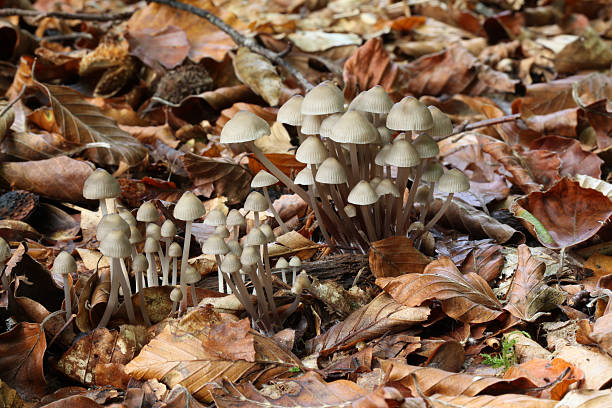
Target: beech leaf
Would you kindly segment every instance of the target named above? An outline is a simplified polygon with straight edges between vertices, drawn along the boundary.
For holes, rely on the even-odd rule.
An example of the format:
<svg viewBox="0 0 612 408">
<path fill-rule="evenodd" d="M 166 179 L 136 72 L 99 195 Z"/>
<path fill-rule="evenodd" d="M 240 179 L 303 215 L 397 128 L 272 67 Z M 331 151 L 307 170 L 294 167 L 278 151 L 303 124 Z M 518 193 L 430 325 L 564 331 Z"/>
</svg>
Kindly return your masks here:
<svg viewBox="0 0 612 408">
<path fill-rule="evenodd" d="M 255 93 L 259 95 L 271 106 L 276 106 L 279 102 L 282 81 L 273 64 L 266 58 L 256 53 L 252 52 L 247 48 L 240 47 L 234 59 L 234 66 L 236 74 L 241 81 L 252 89 Z"/>
<path fill-rule="evenodd" d="M 375 277 L 391 277 L 400 275 L 406 273 L 422 273 L 429 261 L 429 259 L 413 246 L 413 242 L 404 236 L 395 236 L 371 243 L 369 254 L 369 263 L 371 271 Z"/>
</svg>

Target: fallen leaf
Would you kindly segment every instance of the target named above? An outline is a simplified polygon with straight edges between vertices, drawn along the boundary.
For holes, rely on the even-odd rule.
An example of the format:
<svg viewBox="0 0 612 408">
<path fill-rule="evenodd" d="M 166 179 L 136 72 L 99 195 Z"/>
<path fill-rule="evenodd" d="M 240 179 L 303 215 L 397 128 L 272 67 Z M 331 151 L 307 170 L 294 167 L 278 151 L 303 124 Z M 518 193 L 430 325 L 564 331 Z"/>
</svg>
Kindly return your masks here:
<svg viewBox="0 0 612 408">
<path fill-rule="evenodd" d="M 473 397 L 462 395 L 456 396 L 437 394 L 428 397 L 427 401 L 432 404 L 432 408 L 444 408 L 448 406 L 467 408 L 479 408 L 483 407 L 492 408 L 513 408 L 517 407 L 526 408 L 560 408 L 555 400 L 549 400 L 522 395 L 509 393 L 500 395 L 481 395 Z"/>
<path fill-rule="evenodd" d="M 292 178 L 305 167 L 305 164 L 298 162 L 293 154 L 288 154 L 270 153 L 265 155 L 272 163 L 288 176 Z M 261 170 L 265 170 L 266 168 L 253 154 L 249 154 L 249 168 L 255 175 Z"/>
<path fill-rule="evenodd" d="M 178 146 L 179 142 L 172 133 L 172 130 L 168 124 L 158 126 L 133 126 L 119 125 L 120 128 L 130 134 L 142 143 L 147 144 L 154 145 L 155 139 L 175 149 Z"/>
<path fill-rule="evenodd" d="M 289 39 L 300 49 L 305 52 L 317 52 L 324 51 L 331 48 L 352 45 L 361 45 L 361 40 L 358 35 L 351 33 L 335 33 L 316 30 L 310 30 L 308 31 L 297 31 L 288 35 Z"/>
<path fill-rule="evenodd" d="M 373 275 L 378 278 L 383 277 L 393 277 L 408 273 L 422 273 L 426 266 L 431 261 L 413 246 L 413 242 L 404 236 L 397 236 L 370 243 L 369 264 Z"/>
<path fill-rule="evenodd" d="M 566 45 L 560 52 L 556 53 L 554 62 L 557 72 L 562 73 L 573 73 L 580 70 L 595 69 L 607 69 L 612 62 L 612 51 L 608 43 L 603 40 L 595 31 L 589 28 L 585 31 L 581 37 Z"/>
<path fill-rule="evenodd" d="M 234 66 L 236 74 L 240 80 L 251 88 L 254 92 L 262 97 L 270 106 L 274 106 L 278 105 L 282 83 L 282 81 L 275 68 L 269 60 L 259 54 L 251 52 L 248 48 L 240 47 L 234 58 Z"/>
<path fill-rule="evenodd" d="M 604 354 L 593 351 L 583 346 L 565 346 L 559 350 L 554 357 L 564 360 L 580 369 L 584 372 L 584 379 L 581 384 L 580 389 L 598 390 L 608 386 L 612 380 L 612 358 Z"/>
<path fill-rule="evenodd" d="M 490 142 L 482 145 L 482 150 L 490 155 L 504 166 L 511 175 L 509 178 L 511 182 L 522 190 L 526 194 L 541 190 L 540 185 L 536 183 L 528 172 L 523 166 L 511 148 L 505 142 Z"/>
<path fill-rule="evenodd" d="M 603 391 L 589 390 L 573 390 L 567 393 L 564 397 L 555 407 L 588 408 L 595 408 L 609 406 L 612 402 L 612 391 L 608 389 Z"/>
<path fill-rule="evenodd" d="M 14 389 L 10 388 L 7 384 L 0 380 L 0 401 L 3 405 L 3 407 L 10 408 L 23 408 L 25 405 L 25 403 Z"/>
<path fill-rule="evenodd" d="M 604 181 L 587 175 L 580 175 L 576 175 L 575 180 L 579 182 L 580 186 L 586 189 L 593 189 L 598 191 L 607 197 L 612 200 L 612 184 L 608 183 Z"/>
<path fill-rule="evenodd" d="M 152 27 L 146 27 L 139 31 L 135 30 L 131 31 L 128 39 L 130 46 L 130 53 L 140 59 L 147 65 L 153 67 L 157 62 L 168 69 L 174 68 L 182 63 L 189 53 L 190 48 L 190 44 L 186 34 L 180 27 L 169 24 L 160 29 Z"/>
<path fill-rule="evenodd" d="M 390 278 L 378 278 L 375 283 L 399 303 L 410 307 L 419 306 L 430 300 L 436 300 L 440 302 L 444 313 L 457 320 L 468 323 L 479 323 L 491 321 L 498 317 L 502 312 L 502 306 L 485 280 L 478 275 L 471 273 L 463 275 L 449 258 L 444 257 L 429 263 L 422 274 L 412 273 Z"/>
<path fill-rule="evenodd" d="M 528 362 L 518 365 L 513 366 L 504 374 L 504 379 L 513 379 L 522 377 L 528 378 L 539 387 L 545 388 L 538 392 L 529 392 L 529 394 L 542 398 L 549 398 L 555 400 L 560 400 L 567 392 L 571 384 L 582 381 L 584 376 L 583 372 L 578 368 L 559 358 L 555 358 L 551 360 L 541 359 L 534 359 Z M 555 384 L 549 388 L 551 383 Z"/>
</svg>

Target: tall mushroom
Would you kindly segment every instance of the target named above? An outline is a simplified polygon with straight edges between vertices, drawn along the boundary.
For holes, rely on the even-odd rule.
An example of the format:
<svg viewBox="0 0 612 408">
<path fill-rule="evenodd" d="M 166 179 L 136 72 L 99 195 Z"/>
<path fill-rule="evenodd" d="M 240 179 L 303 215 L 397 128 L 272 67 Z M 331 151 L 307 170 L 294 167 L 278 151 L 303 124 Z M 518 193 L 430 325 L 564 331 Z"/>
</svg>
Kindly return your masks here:
<svg viewBox="0 0 612 408">
<path fill-rule="evenodd" d="M 252 211 L 254 213 L 254 217 L 255 227 L 259 227 L 260 225 L 259 212 L 265 212 L 268 208 L 268 202 L 265 197 L 261 194 L 253 190 L 247 197 L 243 205 L 244 209 L 248 211 Z"/>
<path fill-rule="evenodd" d="M 132 264 L 132 268 L 134 272 L 136 284 L 136 290 L 138 294 L 139 298 L 139 307 L 144 321 L 147 326 L 151 326 L 151 322 L 147 313 L 143 290 L 144 288 L 144 283 L 143 272 L 147 271 L 149 264 L 144 254 L 138 254 L 133 260 Z"/>
<path fill-rule="evenodd" d="M 430 230 L 441 218 L 449 207 L 455 193 L 468 191 L 470 187 L 468 178 L 460 171 L 456 169 L 452 169 L 441 176 L 438 182 L 438 190 L 442 192 L 448 193 L 448 195 L 442 206 L 430 221 L 425 226 L 421 235 Z"/>
<path fill-rule="evenodd" d="M 193 304 L 195 307 L 198 303 L 195 288 L 195 284 L 200 281 L 201 277 L 200 273 L 193 267 L 190 264 L 185 271 L 185 283 L 189 286 L 191 294 Z"/>
<path fill-rule="evenodd" d="M 106 201 L 108 199 L 113 199 L 121 195 L 121 189 L 117 180 L 104 169 L 98 168 L 86 179 L 83 188 L 83 198 L 94 200 L 99 200 L 99 205 L 103 216 L 109 213 Z M 113 212 L 114 206 L 113 204 L 110 212 Z"/>
<path fill-rule="evenodd" d="M 292 269 L 292 285 L 296 285 L 296 277 L 297 271 L 301 266 L 302 264 L 300 258 L 296 256 L 293 256 L 289 261 L 289 265 Z"/>
<path fill-rule="evenodd" d="M 348 199 L 349 203 L 360 206 L 360 208 L 366 227 L 367 234 L 370 242 L 376 241 L 376 237 L 375 228 L 373 222 L 373 217 L 367 209 L 367 206 L 374 204 L 379 198 L 375 191 L 367 180 L 362 180 L 353 188 L 349 194 Z"/>
<path fill-rule="evenodd" d="M 167 219 L 165 220 L 160 229 L 161 237 L 164 241 L 165 245 L 165 253 L 162 265 L 162 285 L 168 285 L 170 264 L 169 249 L 175 236 L 177 231 L 176 227 L 172 221 Z"/>
<path fill-rule="evenodd" d="M 158 251 L 159 243 L 155 238 L 151 237 L 147 237 L 145 242 L 144 249 L 148 263 L 147 276 L 147 287 L 153 287 L 159 285 L 154 256 L 154 253 Z"/>
<path fill-rule="evenodd" d="M 222 262 L 221 255 L 226 255 L 230 250 L 223 238 L 217 235 L 211 235 L 204 243 L 202 246 L 202 253 L 209 255 L 214 255 L 217 264 L 218 274 L 218 288 L 220 293 L 225 293 L 225 288 L 223 275 L 220 266 Z"/>
<path fill-rule="evenodd" d="M 233 239 L 237 240 L 239 239 L 240 227 L 246 226 L 246 221 L 243 215 L 237 209 L 232 209 L 228 214 L 226 220 L 226 227 L 233 229 L 232 234 L 233 232 Z"/>
<path fill-rule="evenodd" d="M 172 272 L 171 285 L 174 286 L 177 284 L 177 267 L 178 265 L 177 258 L 181 256 L 182 252 L 181 246 L 177 242 L 173 242 L 170 246 L 168 252 L 168 256 L 172 261 Z"/>
<path fill-rule="evenodd" d="M 55 274 L 61 275 L 63 279 L 65 301 L 66 321 L 68 321 L 72 314 L 72 303 L 71 294 L 70 275 L 76 272 L 77 267 L 76 262 L 72 256 L 68 252 L 62 251 L 57 256 L 54 261 L 52 272 Z"/>
<path fill-rule="evenodd" d="M 270 198 L 268 191 L 268 187 L 275 185 L 279 180 L 271 174 L 264 170 L 260 170 L 255 177 L 251 180 L 251 188 L 262 188 L 265 197 L 268 202 L 269 207 L 279 225 L 284 233 L 290 233 L 288 228 L 274 207 Z"/>
<path fill-rule="evenodd" d="M 395 233 L 400 234 L 399 228 L 402 221 L 402 213 L 403 195 L 406 187 L 410 172 L 409 169 L 420 164 L 420 158 L 417 152 L 411 144 L 406 139 L 396 139 L 393 144 L 391 149 L 386 153 L 385 158 L 387 165 L 396 166 L 398 170 L 397 186 L 399 191 L 399 196 L 395 205 Z"/>
</svg>

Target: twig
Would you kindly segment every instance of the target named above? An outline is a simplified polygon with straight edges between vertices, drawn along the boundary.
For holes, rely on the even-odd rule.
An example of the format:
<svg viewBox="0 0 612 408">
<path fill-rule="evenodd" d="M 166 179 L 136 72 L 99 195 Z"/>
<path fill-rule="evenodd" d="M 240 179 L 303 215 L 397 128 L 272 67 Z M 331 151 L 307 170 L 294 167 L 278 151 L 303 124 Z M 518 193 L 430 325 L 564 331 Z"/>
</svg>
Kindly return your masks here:
<svg viewBox="0 0 612 408">
<path fill-rule="evenodd" d="M 205 19 L 209 22 L 217 27 L 228 35 L 238 46 L 247 48 L 251 51 L 261 55 L 287 70 L 300 84 L 306 90 L 310 90 L 314 86 L 305 78 L 303 74 L 292 65 L 282 58 L 282 54 L 274 52 L 260 45 L 253 38 L 248 38 L 216 16 L 208 11 L 191 5 L 171 0 L 148 0 L 152 3 L 156 3 L 165 5 L 191 13 Z"/>
<path fill-rule="evenodd" d="M 511 115 L 503 116 L 501 117 L 488 119 L 469 124 L 463 124 L 454 129 L 454 130 L 450 135 L 441 137 L 436 139 L 436 141 L 440 141 L 453 136 L 464 132 L 473 130 L 478 128 L 491 126 L 496 125 L 503 123 L 516 121 L 520 118 L 520 114 L 513 114 Z"/>
<path fill-rule="evenodd" d="M 12 101 L 9 102 L 0 112 L 0 118 L 6 114 L 20 99 L 24 93 L 26 88 L 25 84 L 19 92 Z"/>
<path fill-rule="evenodd" d="M 0 16 L 22 16 L 42 18 L 53 17 L 63 19 L 70 19 L 88 21 L 108 21 L 129 19 L 133 13 L 132 11 L 126 12 L 101 14 L 97 13 L 93 14 L 89 13 L 72 13 L 55 11 L 45 12 L 34 10 L 29 10 L 13 8 L 0 9 Z"/>
<path fill-rule="evenodd" d="M 40 38 L 43 40 L 51 42 L 55 42 L 71 40 L 77 40 L 83 38 L 88 40 L 92 40 L 94 38 L 91 34 L 83 32 L 75 32 L 75 33 L 56 35 L 49 36 Z"/>
</svg>

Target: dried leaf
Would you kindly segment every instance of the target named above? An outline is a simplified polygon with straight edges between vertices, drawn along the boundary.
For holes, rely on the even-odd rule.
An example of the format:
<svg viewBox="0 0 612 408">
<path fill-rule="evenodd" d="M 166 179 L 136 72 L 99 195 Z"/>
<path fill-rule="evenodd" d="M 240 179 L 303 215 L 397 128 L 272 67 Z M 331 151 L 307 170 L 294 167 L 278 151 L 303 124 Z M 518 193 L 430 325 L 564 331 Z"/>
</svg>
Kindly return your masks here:
<svg viewBox="0 0 612 408">
<path fill-rule="evenodd" d="M 531 395 L 556 400 L 560 400 L 567 392 L 571 384 L 581 381 L 584 376 L 583 372 L 578 368 L 559 358 L 550 360 L 542 359 L 534 359 L 525 363 L 511 367 L 504 375 L 504 379 L 513 379 L 521 377 L 529 378 L 533 382 L 544 389 L 536 393 L 530 392 Z M 548 387 L 552 382 L 556 382 L 552 387 Z M 561 377 L 564 372 L 566 374 Z"/>
<path fill-rule="evenodd" d="M 566 346 L 562 348 L 556 353 L 555 357 L 566 361 L 584 371 L 584 379 L 580 388 L 585 389 L 596 390 L 609 387 L 610 381 L 612 381 L 612 358 L 604 354 L 593 351 L 583 346 L 575 345 L 577 346 Z"/>
<path fill-rule="evenodd" d="M 147 27 L 139 31 L 133 30 L 128 37 L 129 45 L 130 43 L 131 54 L 139 58 L 148 66 L 154 67 L 157 62 L 168 69 L 174 68 L 182 63 L 187 56 L 190 49 L 190 45 L 186 33 L 180 28 L 173 25 L 168 25 L 160 29 L 151 27 Z"/>
<path fill-rule="evenodd" d="M 581 37 L 568 44 L 559 52 L 555 56 L 555 68 L 558 73 L 573 73 L 580 70 L 593 69 L 605 69 L 609 67 L 612 62 L 612 50 L 609 44 L 600 38 L 595 31 L 591 29 L 587 29 Z"/>
<path fill-rule="evenodd" d="M 603 162 L 595 153 L 583 151 L 580 142 L 574 139 L 565 138 L 557 136 L 548 136 L 537 139 L 531 144 L 530 148 L 533 149 L 545 150 L 557 153 L 559 156 L 561 166 L 559 170 L 560 177 L 572 177 L 578 175 L 587 175 L 596 178 L 601 178 L 601 166 Z"/>
<path fill-rule="evenodd" d="M 254 92 L 262 97 L 270 106 L 278 106 L 282 81 L 275 68 L 269 60 L 259 54 L 252 52 L 247 48 L 240 47 L 234 59 L 234 66 L 236 74 L 240 80 L 251 88 Z"/>
<path fill-rule="evenodd" d="M 370 269 L 375 277 L 391 277 L 398 276 L 405 273 L 422 273 L 426 266 L 431 261 L 413 246 L 413 242 L 404 236 L 395 236 L 371 243 L 369 254 L 369 261 Z"/>
<path fill-rule="evenodd" d="M 607 313 L 602 316 L 598 318 L 593 325 L 592 330 L 588 337 L 593 340 L 604 350 L 609 354 L 612 355 L 612 313 Z"/>
<path fill-rule="evenodd" d="M 291 178 L 305 167 L 305 164 L 298 162 L 293 154 L 288 154 L 270 153 L 265 155 L 270 161 L 284 173 Z M 261 170 L 266 168 L 253 154 L 249 154 L 249 168 L 255 175 Z"/>
<path fill-rule="evenodd" d="M 10 408 L 23 408 L 26 406 L 24 401 L 21 398 L 16 391 L 0 380 L 0 403 L 3 407 Z"/>
<path fill-rule="evenodd" d="M 567 393 L 564 397 L 555 407 L 588 408 L 597 408 L 612 405 L 612 390 L 609 389 L 604 391 L 586 390 L 573 390 Z"/>
<path fill-rule="evenodd" d="M 557 401 L 538 398 L 517 394 L 489 395 L 481 395 L 473 397 L 462 395 L 456 396 L 436 394 L 428 397 L 428 402 L 432 404 L 431 408 L 461 407 L 462 408 L 479 408 L 483 407 L 492 408 L 514 408 L 518 407 L 525 408 L 558 408 Z M 571 408 L 579 408 L 573 406 Z"/>
<path fill-rule="evenodd" d="M 511 207 L 512 211 L 544 246 L 557 249 L 570 247 L 585 241 L 597 233 L 612 214 L 612 202 L 601 193 L 595 190 L 582 188 L 578 182 L 564 178 L 546 192 L 534 192 L 514 202 Z"/>
<path fill-rule="evenodd" d="M 607 197 L 612 200 L 612 184 L 606 182 L 602 180 L 586 175 L 579 174 L 574 179 L 579 182 L 580 186 L 586 189 L 592 189 L 596 190 L 600 192 Z"/>
<path fill-rule="evenodd" d="M 331 48 L 352 45 L 361 45 L 361 39 L 358 35 L 351 33 L 334 33 L 317 30 L 309 30 L 307 31 L 297 31 L 288 35 L 289 39 L 300 49 L 305 52 L 317 52 L 324 51 Z"/>
<path fill-rule="evenodd" d="M 521 189 L 524 193 L 528 194 L 535 191 L 540 191 L 541 187 L 536 183 L 522 165 L 519 160 L 515 155 L 512 149 L 505 142 L 491 142 L 482 145 L 482 150 L 504 165 L 504 166 L 511 174 L 510 180 L 513 184 Z"/>
<path fill-rule="evenodd" d="M 502 306 L 485 280 L 478 275 L 471 273 L 463 275 L 449 258 L 443 257 L 429 264 L 423 274 L 413 273 L 391 278 L 378 278 L 375 283 L 400 303 L 410 307 L 419 306 L 430 300 L 438 300 L 442 305 L 442 309 L 448 316 L 466 323 L 481 323 L 493 320 L 501 314 Z"/>
</svg>

